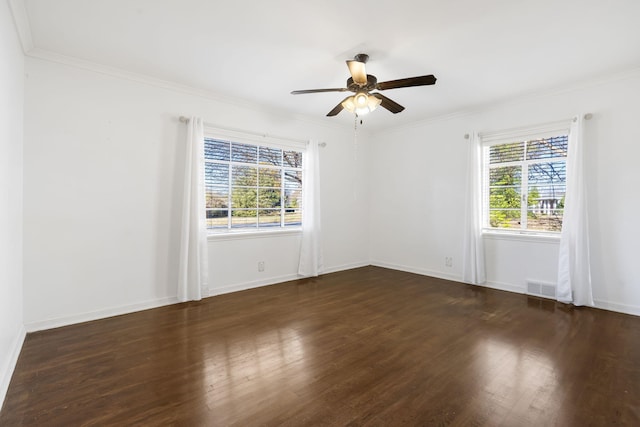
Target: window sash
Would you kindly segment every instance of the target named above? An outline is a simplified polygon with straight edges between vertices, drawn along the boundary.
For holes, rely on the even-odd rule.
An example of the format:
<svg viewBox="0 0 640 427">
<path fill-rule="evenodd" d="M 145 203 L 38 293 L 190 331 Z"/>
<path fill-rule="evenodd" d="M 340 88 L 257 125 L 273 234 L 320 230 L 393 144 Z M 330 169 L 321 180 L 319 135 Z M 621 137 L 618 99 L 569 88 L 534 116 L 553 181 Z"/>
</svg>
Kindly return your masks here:
<svg viewBox="0 0 640 427">
<path fill-rule="evenodd" d="M 205 190 L 207 194 L 207 229 L 210 234 L 222 232 L 296 227 L 301 225 L 302 169 L 301 158 L 303 151 L 287 146 L 283 147 L 226 140 L 206 135 L 205 140 L 206 153 L 205 164 Z M 213 148 L 222 147 L 222 151 Z"/>
<path fill-rule="evenodd" d="M 556 133 L 537 135 L 528 139 L 518 138 L 505 141 L 497 138 L 487 143 L 483 140 L 483 170 L 482 182 L 483 230 L 490 231 L 529 233 L 559 233 L 561 229 L 563 206 L 556 194 L 556 189 L 561 192 L 563 198 L 566 191 L 566 149 L 568 141 L 567 133 Z M 519 170 L 519 176 L 511 182 L 495 182 L 500 173 L 491 173 L 502 168 L 509 168 L 513 171 Z M 505 146 L 505 150 L 501 153 L 506 161 L 496 161 L 496 146 Z M 550 176 L 550 182 L 538 179 L 530 180 L 532 172 L 540 177 Z M 564 150 L 554 148 L 553 143 L 564 143 Z M 533 206 L 531 196 L 537 194 L 537 204 Z M 540 140 L 552 140 L 550 144 L 536 143 Z M 546 199 L 541 197 L 541 193 L 552 196 Z M 532 154 L 528 152 L 529 145 L 533 147 Z M 503 206 L 495 206 L 497 199 Z M 560 181 L 554 182 L 553 173 Z M 522 144 L 522 150 L 515 145 Z M 491 156 L 492 147 L 494 156 Z"/>
</svg>

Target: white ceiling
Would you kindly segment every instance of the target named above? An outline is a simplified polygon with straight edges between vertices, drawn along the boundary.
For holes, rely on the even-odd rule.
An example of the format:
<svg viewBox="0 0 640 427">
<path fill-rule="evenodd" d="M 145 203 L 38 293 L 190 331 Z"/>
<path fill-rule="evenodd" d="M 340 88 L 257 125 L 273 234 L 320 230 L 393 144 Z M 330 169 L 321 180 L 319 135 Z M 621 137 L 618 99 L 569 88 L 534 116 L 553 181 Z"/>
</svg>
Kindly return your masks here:
<svg viewBox="0 0 640 427">
<path fill-rule="evenodd" d="M 379 0 L 367 1 L 333 0 L 312 1 L 292 0 L 246 1 L 192 0 L 24 0 L 35 52 L 52 52 L 248 101 L 287 113 L 296 112 L 318 119 L 352 125 L 354 117 L 345 111 L 332 119 L 323 116 L 345 97 L 341 92 L 292 96 L 290 90 L 344 86 L 349 73 L 344 61 L 363 51 L 371 56 L 366 70 L 382 81 L 434 73 L 438 79 L 435 86 L 407 88 L 384 91 L 386 95 L 407 108 L 396 116 L 380 108 L 366 118 L 368 129 L 394 126 L 509 99 L 513 97 L 568 86 L 640 66 L 640 0 L 448 0 Z"/>
</svg>

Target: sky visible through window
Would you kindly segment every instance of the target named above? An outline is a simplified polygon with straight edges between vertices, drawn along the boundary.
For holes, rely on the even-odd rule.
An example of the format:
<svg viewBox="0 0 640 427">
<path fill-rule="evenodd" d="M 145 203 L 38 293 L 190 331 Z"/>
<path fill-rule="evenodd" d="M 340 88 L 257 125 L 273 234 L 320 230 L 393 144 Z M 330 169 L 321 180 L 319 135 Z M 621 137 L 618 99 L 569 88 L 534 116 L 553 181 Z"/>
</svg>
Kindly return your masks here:
<svg viewBox="0 0 640 427">
<path fill-rule="evenodd" d="M 561 230 L 566 188 L 566 160 L 568 144 L 568 135 L 562 135 L 554 137 L 502 144 L 493 145 L 485 148 L 488 184 L 485 188 L 485 203 L 487 216 L 484 221 L 487 227 L 500 229 L 514 229 L 559 232 Z"/>
</svg>

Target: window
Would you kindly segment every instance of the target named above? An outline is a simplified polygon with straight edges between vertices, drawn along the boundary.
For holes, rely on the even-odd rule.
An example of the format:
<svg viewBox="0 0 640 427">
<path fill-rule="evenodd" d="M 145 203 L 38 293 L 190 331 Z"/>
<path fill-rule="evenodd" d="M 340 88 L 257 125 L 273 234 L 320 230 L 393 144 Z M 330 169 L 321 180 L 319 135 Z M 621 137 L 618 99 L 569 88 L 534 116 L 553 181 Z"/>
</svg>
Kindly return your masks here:
<svg viewBox="0 0 640 427">
<path fill-rule="evenodd" d="M 302 151 L 266 146 L 261 146 L 209 138 L 205 138 L 205 173 L 207 229 L 212 233 L 231 230 L 270 229 L 300 226 L 302 215 Z"/>
<path fill-rule="evenodd" d="M 483 138 L 483 189 L 484 230 L 511 230 L 521 232 L 561 232 L 566 186 L 566 162 L 568 142 L 568 131 L 550 136 L 516 139 L 511 139 L 512 142 L 502 142 L 487 143 Z"/>
</svg>

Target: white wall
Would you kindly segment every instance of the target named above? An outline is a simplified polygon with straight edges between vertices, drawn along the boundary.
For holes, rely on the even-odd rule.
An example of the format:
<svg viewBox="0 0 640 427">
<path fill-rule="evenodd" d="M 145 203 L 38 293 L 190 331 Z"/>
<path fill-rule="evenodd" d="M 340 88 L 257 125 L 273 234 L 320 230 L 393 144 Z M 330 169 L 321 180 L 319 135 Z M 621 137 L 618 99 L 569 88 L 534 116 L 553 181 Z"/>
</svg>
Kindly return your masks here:
<svg viewBox="0 0 640 427">
<path fill-rule="evenodd" d="M 636 165 L 640 154 L 640 129 L 637 125 L 640 109 L 637 97 L 640 92 L 640 69 L 609 80 L 543 96 L 531 97 L 520 101 L 421 123 L 402 129 L 394 129 L 378 135 L 371 142 L 371 263 L 457 280 L 461 280 L 462 227 L 464 204 L 464 178 L 466 173 L 467 141 L 462 136 L 472 131 L 492 131 L 567 119 L 580 112 L 594 114 L 593 119 L 586 122 L 586 150 L 588 172 L 590 228 L 594 296 L 597 306 L 640 315 L 640 277 L 635 269 L 640 249 L 640 230 L 636 221 L 640 205 L 640 168 Z M 485 240 L 489 286 L 523 292 L 526 279 L 556 283 L 558 245 L 547 241 L 529 242 L 491 238 Z M 453 267 L 445 267 L 446 256 L 453 256 Z"/>
<path fill-rule="evenodd" d="M 175 302 L 176 290 L 179 212 L 183 156 L 180 150 L 186 129 L 177 116 L 197 115 L 214 125 L 305 140 L 311 138 L 328 143 L 321 151 L 324 242 L 325 263 L 328 271 L 368 264 L 366 207 L 365 156 L 361 156 L 355 181 L 349 166 L 355 155 L 351 129 L 290 118 L 177 90 L 29 57 L 26 63 L 27 74 L 25 102 L 24 203 L 25 323 L 30 331 Z M 276 237 L 210 241 L 211 295 L 296 277 L 299 234 Z M 257 272 L 257 261 L 265 261 L 265 272 Z"/>
<path fill-rule="evenodd" d="M 0 162 L 0 407 L 4 399 L 25 334 L 23 324 L 22 244 L 22 160 L 24 81 L 24 57 L 16 33 L 7 2 L 0 2 L 0 95 Z"/>
<path fill-rule="evenodd" d="M 640 239 L 632 220 L 640 202 L 634 195 L 640 183 L 634 157 L 638 153 L 638 131 L 633 125 L 640 108 L 629 93 L 640 93 L 640 73 L 631 73 L 616 80 L 504 105 L 391 130 L 372 136 L 362 132 L 355 147 L 352 129 L 265 112 L 249 106 L 216 100 L 188 92 L 31 57 L 26 63 L 24 166 L 24 274 L 25 322 L 31 331 L 175 302 L 175 288 L 182 154 L 179 147 L 186 128 L 176 120 L 179 115 L 197 115 L 220 126 L 302 139 L 312 138 L 329 144 L 321 150 L 324 246 L 327 271 L 374 264 L 459 280 L 467 141 L 462 135 L 473 130 L 489 131 L 567 119 L 581 110 L 596 115 L 588 124 L 587 143 L 592 228 L 594 293 L 599 306 L 640 314 L 640 287 L 632 269 Z M 295 278 L 300 235 L 210 241 L 211 295 Z M 526 279 L 555 282 L 557 243 L 486 239 L 489 285 L 522 292 Z M 444 267 L 445 256 L 453 257 L 453 267 Z M 265 272 L 257 272 L 257 261 L 265 261 Z"/>
</svg>

